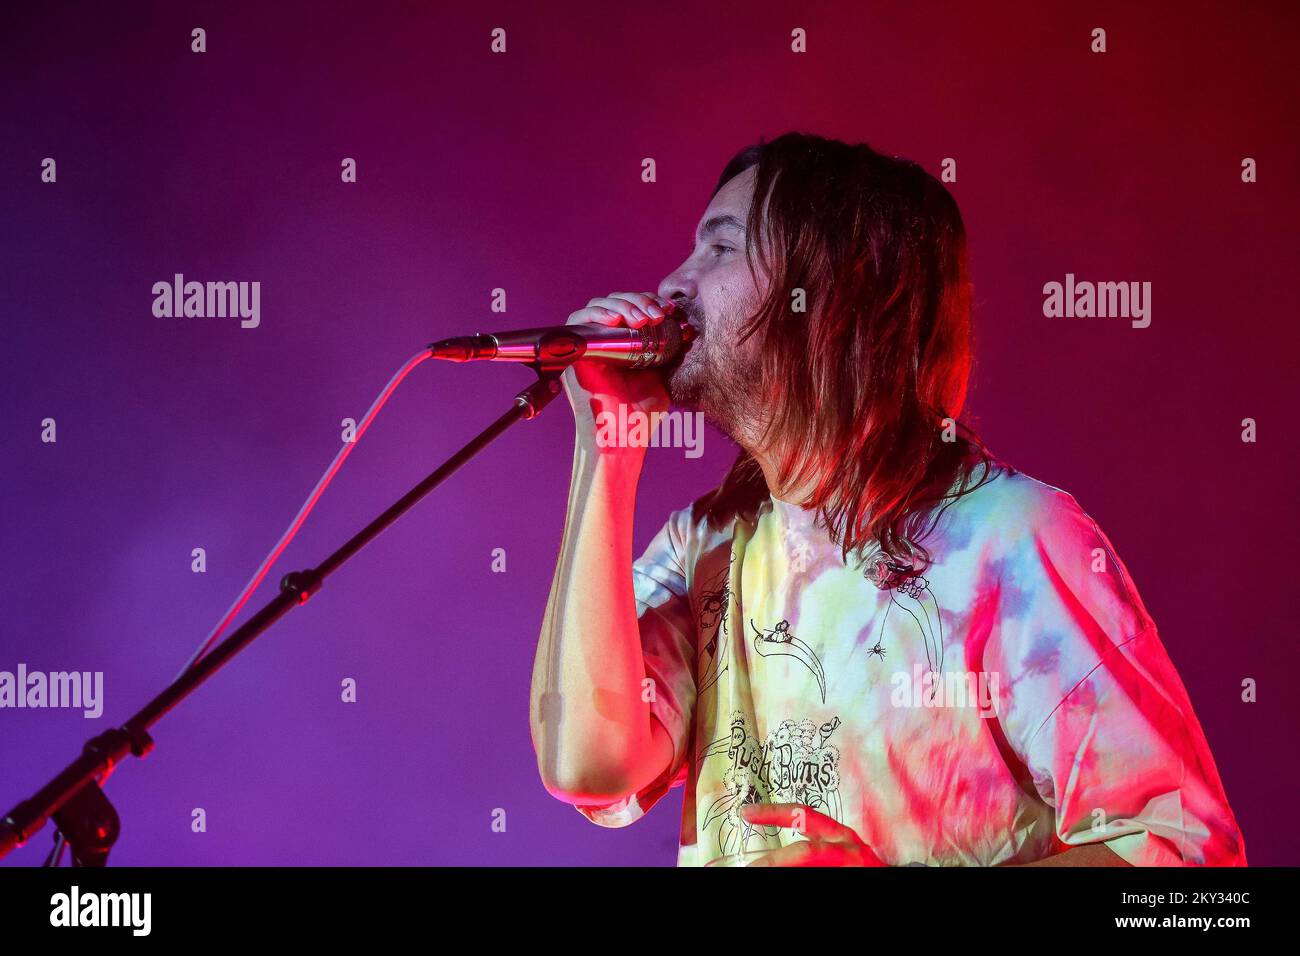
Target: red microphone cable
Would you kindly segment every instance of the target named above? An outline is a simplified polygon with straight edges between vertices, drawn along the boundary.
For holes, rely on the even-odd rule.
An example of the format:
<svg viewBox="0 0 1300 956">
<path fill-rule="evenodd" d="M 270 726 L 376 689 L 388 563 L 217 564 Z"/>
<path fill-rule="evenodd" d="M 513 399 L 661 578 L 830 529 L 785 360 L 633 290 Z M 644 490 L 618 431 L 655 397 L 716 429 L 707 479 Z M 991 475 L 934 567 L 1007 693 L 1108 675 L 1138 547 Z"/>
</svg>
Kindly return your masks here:
<svg viewBox="0 0 1300 956">
<path fill-rule="evenodd" d="M 292 522 L 223 617 L 191 657 L 176 679 L 181 677 L 198 663 L 256 590 L 271 567 L 293 539 L 340 468 L 396 388 L 415 366 L 432 357 L 430 349 L 425 349 L 410 358 L 394 375 L 372 404 L 362 420 L 352 441 L 344 443 L 300 509 Z"/>
</svg>

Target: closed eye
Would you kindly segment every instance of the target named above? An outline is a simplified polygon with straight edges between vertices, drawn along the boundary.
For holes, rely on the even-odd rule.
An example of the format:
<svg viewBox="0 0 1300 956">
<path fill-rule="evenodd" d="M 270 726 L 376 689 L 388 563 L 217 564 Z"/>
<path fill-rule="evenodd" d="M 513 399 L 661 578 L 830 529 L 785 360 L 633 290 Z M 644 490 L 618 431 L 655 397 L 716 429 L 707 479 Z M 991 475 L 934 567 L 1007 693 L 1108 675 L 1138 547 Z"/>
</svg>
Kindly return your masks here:
<svg viewBox="0 0 1300 956">
<path fill-rule="evenodd" d="M 734 247 L 722 244 L 710 244 L 708 247 L 714 255 L 718 256 L 737 251 Z M 695 249 L 691 248 L 686 255 L 688 259 L 695 254 Z"/>
</svg>

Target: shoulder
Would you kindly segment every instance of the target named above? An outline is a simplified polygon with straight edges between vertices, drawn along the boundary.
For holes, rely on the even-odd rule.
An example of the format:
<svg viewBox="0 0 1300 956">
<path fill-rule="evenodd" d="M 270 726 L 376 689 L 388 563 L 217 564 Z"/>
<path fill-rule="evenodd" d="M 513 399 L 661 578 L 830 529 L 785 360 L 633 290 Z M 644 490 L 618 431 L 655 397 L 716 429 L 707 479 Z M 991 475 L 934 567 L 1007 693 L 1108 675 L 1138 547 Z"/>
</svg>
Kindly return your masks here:
<svg viewBox="0 0 1300 956">
<path fill-rule="evenodd" d="M 734 533 L 734 521 L 721 526 L 707 515 L 707 504 L 712 492 L 709 492 L 683 507 L 671 511 L 657 530 L 637 564 L 642 565 L 669 565 L 683 578 L 688 575 L 702 551 L 715 547 L 722 542 L 729 541 Z"/>
<path fill-rule="evenodd" d="M 683 507 L 670 512 L 664 529 L 672 534 L 676 542 L 687 548 L 704 544 L 715 544 L 719 541 L 732 539 L 735 533 L 735 525 L 739 516 L 734 514 L 719 515 L 711 506 L 716 503 L 717 488 L 701 495 Z"/>
<path fill-rule="evenodd" d="M 1094 621 L 1117 640 L 1132 637 L 1153 624 L 1125 564 L 1101 527 L 1069 492 L 1020 472 L 1001 473 L 953 505 L 953 527 L 965 550 L 987 566 L 1009 600 L 1006 610 L 1014 613 L 1034 605 L 1042 612 L 1051 607 L 1062 620 Z"/>
<path fill-rule="evenodd" d="M 1090 540 L 1099 530 L 1095 521 L 1069 492 L 1011 468 L 1004 466 L 976 488 L 956 499 L 948 509 L 956 521 L 970 525 L 972 532 L 982 537 L 995 537 L 1009 544 L 1036 538 L 1070 536 Z"/>
</svg>

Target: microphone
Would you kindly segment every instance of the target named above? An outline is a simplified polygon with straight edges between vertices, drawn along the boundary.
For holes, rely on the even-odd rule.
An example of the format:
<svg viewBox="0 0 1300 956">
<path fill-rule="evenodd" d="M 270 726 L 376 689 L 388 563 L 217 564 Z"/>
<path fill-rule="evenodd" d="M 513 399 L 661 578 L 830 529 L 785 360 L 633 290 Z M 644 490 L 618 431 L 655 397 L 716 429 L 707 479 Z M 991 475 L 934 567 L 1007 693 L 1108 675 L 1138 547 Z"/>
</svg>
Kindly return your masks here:
<svg viewBox="0 0 1300 956">
<path fill-rule="evenodd" d="M 662 366 L 673 361 L 696 337 L 696 328 L 683 319 L 666 318 L 656 324 L 648 323 L 639 328 L 613 327 L 596 324 L 581 324 L 525 329 L 450 338 L 432 343 L 429 348 L 433 358 L 457 362 L 480 361 L 498 361 L 535 363 L 545 368 L 561 368 L 581 359 L 628 365 L 638 369 Z"/>
</svg>

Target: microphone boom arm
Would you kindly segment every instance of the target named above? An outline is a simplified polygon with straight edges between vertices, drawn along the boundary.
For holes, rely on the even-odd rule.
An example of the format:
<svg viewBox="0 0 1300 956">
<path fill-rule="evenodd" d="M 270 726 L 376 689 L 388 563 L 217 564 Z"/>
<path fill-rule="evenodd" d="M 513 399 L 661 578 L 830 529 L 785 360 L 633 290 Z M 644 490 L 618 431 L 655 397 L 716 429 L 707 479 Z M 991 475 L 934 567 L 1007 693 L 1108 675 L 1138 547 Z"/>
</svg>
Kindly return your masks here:
<svg viewBox="0 0 1300 956">
<path fill-rule="evenodd" d="M 539 379 L 516 395 L 513 406 L 315 568 L 286 574 L 280 582 L 280 593 L 122 725 L 86 742 L 82 754 L 28 800 L 21 802 L 0 819 L 0 858 L 27 842 L 53 816 L 79 864 L 103 866 L 120 829 L 118 817 L 98 787 L 127 755 L 146 756 L 155 747 L 148 730 L 285 614 L 314 595 L 329 576 L 516 421 L 534 419 L 562 390 L 560 375 L 567 363 L 550 366 L 532 365 Z"/>
</svg>

